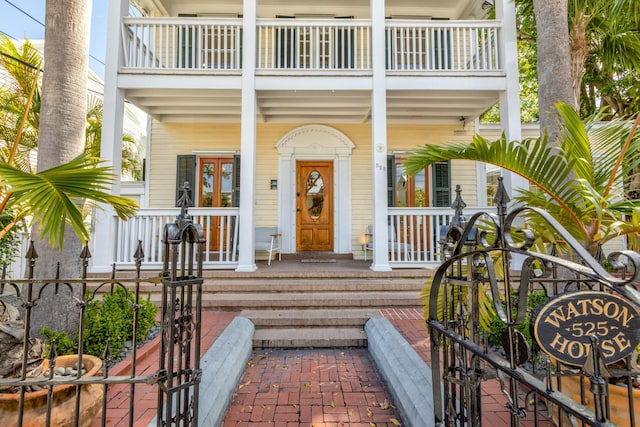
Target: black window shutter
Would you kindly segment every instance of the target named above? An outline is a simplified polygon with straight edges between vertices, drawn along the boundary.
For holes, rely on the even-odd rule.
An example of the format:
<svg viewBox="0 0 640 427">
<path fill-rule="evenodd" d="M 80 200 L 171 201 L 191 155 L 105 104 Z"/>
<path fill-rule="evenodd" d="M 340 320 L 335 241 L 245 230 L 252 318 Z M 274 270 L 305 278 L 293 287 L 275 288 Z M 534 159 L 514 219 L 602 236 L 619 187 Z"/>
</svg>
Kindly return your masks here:
<svg viewBox="0 0 640 427">
<path fill-rule="evenodd" d="M 450 162 L 439 162 L 432 165 L 433 183 L 433 205 L 436 207 L 447 207 L 451 205 L 452 200 L 450 178 Z"/>
<path fill-rule="evenodd" d="M 240 207 L 240 155 L 233 155 L 233 186 L 232 207 Z"/>
<path fill-rule="evenodd" d="M 178 61 L 178 67 L 183 68 L 194 68 L 196 64 L 193 51 L 196 46 L 196 34 L 193 29 L 190 27 L 180 29 L 180 43 L 181 43 Z M 179 17 L 197 17 L 197 14 L 178 14 Z"/>
<path fill-rule="evenodd" d="M 396 195 L 395 190 L 396 171 L 395 162 L 395 155 L 387 155 L 387 189 L 388 207 L 395 207 L 396 203 L 395 196 Z"/>
<path fill-rule="evenodd" d="M 183 187 L 185 182 L 189 182 L 189 188 L 188 195 L 191 202 L 188 206 L 193 206 L 194 198 L 194 190 L 196 183 L 196 168 L 197 170 L 196 162 L 197 160 L 195 155 L 177 155 L 176 192 L 176 206 L 178 205 L 178 201 L 183 193 Z"/>
</svg>

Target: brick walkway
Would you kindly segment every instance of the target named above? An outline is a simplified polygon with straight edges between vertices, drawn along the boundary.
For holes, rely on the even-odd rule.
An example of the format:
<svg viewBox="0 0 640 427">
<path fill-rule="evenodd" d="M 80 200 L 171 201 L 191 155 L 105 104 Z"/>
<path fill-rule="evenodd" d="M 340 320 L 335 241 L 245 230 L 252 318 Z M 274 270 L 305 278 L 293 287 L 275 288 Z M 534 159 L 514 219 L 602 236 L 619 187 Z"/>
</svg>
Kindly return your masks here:
<svg viewBox="0 0 640 427">
<path fill-rule="evenodd" d="M 224 421 L 223 427 L 290 427 L 295 426 L 318 427 L 362 426 L 371 427 L 393 426 L 402 421 L 373 364 L 366 349 L 318 349 L 314 350 L 272 350 L 255 351 Z M 393 309 L 381 311 L 426 362 L 430 363 L 429 341 L 421 310 L 409 309 Z M 504 406 L 506 401 L 501 392 L 497 381 L 487 381 L 482 384 L 483 425 L 496 427 L 510 424 L 508 411 Z M 129 385 L 110 387 L 108 395 L 107 426 L 128 426 L 129 414 Z M 157 388 L 145 385 L 136 385 L 135 392 L 134 423 L 136 427 L 147 426 L 156 414 Z M 202 355 L 238 313 L 223 312 L 203 312 Z M 157 370 L 159 337 L 138 351 L 138 374 Z M 110 370 L 110 375 L 130 375 L 131 361 L 125 360 Z M 522 421 L 521 426 L 533 426 L 533 417 Z M 99 415 L 91 427 L 102 425 Z"/>
<path fill-rule="evenodd" d="M 316 349 L 308 350 L 255 351 L 223 423 L 223 427 L 252 427 L 275 426 L 290 427 L 297 426 L 334 427 L 347 425 L 357 427 L 378 427 L 400 425 L 400 417 L 392 403 L 390 395 L 385 391 L 380 378 L 366 349 Z"/>
</svg>

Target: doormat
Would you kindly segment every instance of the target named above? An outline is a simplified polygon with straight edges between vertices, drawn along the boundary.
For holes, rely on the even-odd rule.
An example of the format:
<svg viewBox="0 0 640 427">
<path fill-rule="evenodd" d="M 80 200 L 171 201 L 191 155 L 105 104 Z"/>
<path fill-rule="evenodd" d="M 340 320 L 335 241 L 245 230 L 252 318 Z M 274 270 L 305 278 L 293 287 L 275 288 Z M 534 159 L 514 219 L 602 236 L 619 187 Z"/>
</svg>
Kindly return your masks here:
<svg viewBox="0 0 640 427">
<path fill-rule="evenodd" d="M 334 259 L 319 259 L 314 258 L 310 259 L 303 259 L 299 262 L 306 263 L 334 263 L 337 261 Z"/>
</svg>

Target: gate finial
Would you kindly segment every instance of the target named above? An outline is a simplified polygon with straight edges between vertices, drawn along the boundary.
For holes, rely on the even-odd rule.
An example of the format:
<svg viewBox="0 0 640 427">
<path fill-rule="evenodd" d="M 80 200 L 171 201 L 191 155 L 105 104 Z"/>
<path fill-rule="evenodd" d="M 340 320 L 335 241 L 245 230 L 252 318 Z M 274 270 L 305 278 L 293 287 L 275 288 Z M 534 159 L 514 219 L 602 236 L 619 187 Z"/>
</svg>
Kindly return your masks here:
<svg viewBox="0 0 640 427">
<path fill-rule="evenodd" d="M 493 200 L 497 207 L 498 214 L 506 213 L 508 203 L 510 202 L 510 198 L 507 192 L 503 182 L 503 177 L 498 177 L 498 185 L 496 193 Z"/>
<path fill-rule="evenodd" d="M 466 219 L 463 214 L 463 209 L 468 205 L 462 200 L 461 193 L 461 186 L 457 184 L 455 190 L 456 196 L 450 208 L 454 209 L 454 215 L 452 219 L 452 225 L 459 227 L 463 229 L 466 223 Z"/>
</svg>

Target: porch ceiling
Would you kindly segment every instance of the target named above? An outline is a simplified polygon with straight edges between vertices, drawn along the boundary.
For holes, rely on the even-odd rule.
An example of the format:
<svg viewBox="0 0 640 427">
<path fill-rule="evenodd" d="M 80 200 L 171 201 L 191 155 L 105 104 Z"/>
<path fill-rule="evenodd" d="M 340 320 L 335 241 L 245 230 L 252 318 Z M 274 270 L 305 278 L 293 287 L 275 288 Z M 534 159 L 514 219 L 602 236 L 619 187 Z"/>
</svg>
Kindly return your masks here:
<svg viewBox="0 0 640 427">
<path fill-rule="evenodd" d="M 281 123 L 368 123 L 371 119 L 371 92 L 367 90 L 257 90 L 256 95 L 258 122 Z M 234 89 L 225 90 L 215 89 L 171 89 L 147 88 L 127 90 L 125 95 L 129 102 L 133 103 L 158 120 L 169 122 L 239 122 L 241 117 L 241 91 Z M 498 101 L 499 91 L 492 90 L 388 90 L 387 95 L 387 115 L 389 123 L 407 123 L 448 124 L 459 123 L 463 116 L 469 122 Z"/>
<path fill-rule="evenodd" d="M 353 16 L 359 18 L 369 18 L 371 0 L 325 0 L 321 2 L 309 2 L 305 0 L 257 0 L 258 16 L 271 18 L 277 15 L 284 15 L 291 16 L 303 14 L 316 14 L 342 16 Z M 430 16 L 438 18 L 459 19 L 482 19 L 486 12 L 482 7 L 483 2 L 476 0 L 385 0 L 386 16 Z M 209 0 L 132 0 L 145 14 L 159 16 L 176 16 L 181 13 L 232 15 L 242 14 L 242 0 L 221 0 L 213 2 Z"/>
</svg>

